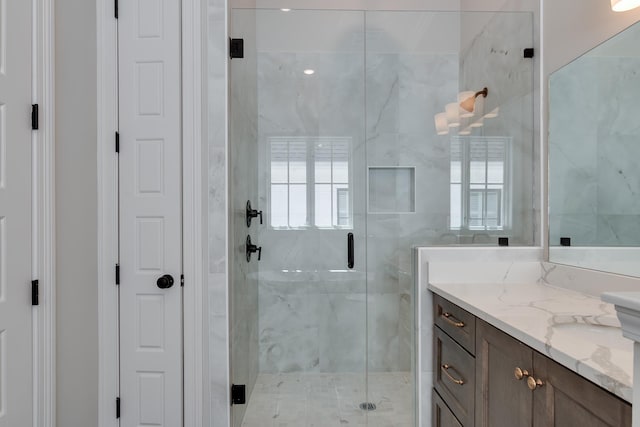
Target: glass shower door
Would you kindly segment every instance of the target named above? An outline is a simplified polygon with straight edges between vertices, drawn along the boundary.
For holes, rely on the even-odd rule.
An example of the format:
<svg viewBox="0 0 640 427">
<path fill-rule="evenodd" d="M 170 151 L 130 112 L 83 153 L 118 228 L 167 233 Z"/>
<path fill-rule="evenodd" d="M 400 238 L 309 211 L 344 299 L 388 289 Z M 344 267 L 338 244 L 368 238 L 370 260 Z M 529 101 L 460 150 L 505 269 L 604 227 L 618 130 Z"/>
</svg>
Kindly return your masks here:
<svg viewBox="0 0 640 427">
<path fill-rule="evenodd" d="M 354 425 L 409 427 L 418 426 L 417 401 L 426 415 L 430 410 L 431 343 L 416 352 L 416 289 L 411 269 L 412 246 L 475 244 L 496 245 L 499 237 L 508 237 L 510 245 L 529 245 L 534 242 L 536 209 L 533 101 L 533 60 L 522 55 L 524 49 L 533 46 L 533 22 L 531 13 L 233 9 L 231 16 L 231 36 L 243 40 L 244 57 L 230 60 L 230 198 L 232 206 L 231 325 L 232 383 L 246 386 L 247 404 L 233 406 L 234 426 L 295 425 L 331 426 Z M 349 260 L 350 235 L 353 239 L 353 269 Z M 429 425 L 430 419 L 423 414 L 422 425 Z M 252 220 L 247 222 L 247 201 Z"/>
<path fill-rule="evenodd" d="M 247 405 L 233 405 L 233 425 L 264 426 L 268 423 L 297 425 L 365 425 L 367 414 L 358 407 L 366 400 L 366 273 L 364 75 L 364 21 L 362 12 L 337 11 L 236 9 L 232 11 L 231 37 L 244 39 L 244 58 L 231 59 L 231 97 L 230 145 L 232 170 L 231 195 L 233 206 L 233 252 L 231 318 L 232 383 L 246 385 Z M 258 215 L 247 227 L 245 215 L 247 199 L 255 211 L 262 211 L 262 224 Z M 261 247 L 261 258 L 252 252 L 249 262 L 245 256 L 247 234 L 256 247 Z M 351 248 L 353 267 L 349 266 Z"/>
</svg>

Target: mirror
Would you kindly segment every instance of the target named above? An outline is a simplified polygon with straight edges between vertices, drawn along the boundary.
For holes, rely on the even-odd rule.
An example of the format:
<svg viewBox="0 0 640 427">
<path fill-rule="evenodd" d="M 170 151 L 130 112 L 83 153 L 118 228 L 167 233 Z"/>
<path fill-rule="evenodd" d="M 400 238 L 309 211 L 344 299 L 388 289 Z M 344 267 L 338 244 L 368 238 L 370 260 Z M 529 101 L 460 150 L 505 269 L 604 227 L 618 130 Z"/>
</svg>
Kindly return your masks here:
<svg viewBox="0 0 640 427">
<path fill-rule="evenodd" d="M 552 74 L 550 78 L 549 161 L 549 228 L 550 262 L 565 264 L 640 277 L 640 23 L 637 23 Z"/>
</svg>

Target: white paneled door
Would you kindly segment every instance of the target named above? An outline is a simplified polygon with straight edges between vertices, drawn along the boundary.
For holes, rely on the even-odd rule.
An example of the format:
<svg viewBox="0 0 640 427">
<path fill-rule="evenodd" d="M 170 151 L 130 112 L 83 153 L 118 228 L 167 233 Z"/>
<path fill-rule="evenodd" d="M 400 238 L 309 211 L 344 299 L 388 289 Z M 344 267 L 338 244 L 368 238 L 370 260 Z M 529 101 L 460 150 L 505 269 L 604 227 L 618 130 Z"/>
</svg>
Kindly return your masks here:
<svg viewBox="0 0 640 427">
<path fill-rule="evenodd" d="M 31 1 L 0 0 L 0 427 L 32 426 L 33 380 L 32 314 L 31 297 L 31 247 L 32 243 L 31 220 L 31 124 L 29 117 L 31 106 Z"/>
<path fill-rule="evenodd" d="M 119 2 L 118 31 L 119 73 L 119 251 L 120 279 L 119 283 L 120 377 L 121 427 L 155 426 L 182 427 L 183 414 L 182 345 L 182 295 L 181 280 L 182 266 L 181 147 L 180 0 L 128 0 Z"/>
</svg>

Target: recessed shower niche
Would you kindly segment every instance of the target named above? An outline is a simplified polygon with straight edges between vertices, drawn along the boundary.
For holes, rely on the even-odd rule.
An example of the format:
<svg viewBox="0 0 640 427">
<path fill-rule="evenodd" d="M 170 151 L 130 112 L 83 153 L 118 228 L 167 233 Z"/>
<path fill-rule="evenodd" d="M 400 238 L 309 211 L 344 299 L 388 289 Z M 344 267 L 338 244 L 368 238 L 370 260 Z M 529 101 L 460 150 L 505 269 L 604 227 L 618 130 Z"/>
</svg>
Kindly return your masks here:
<svg viewBox="0 0 640 427">
<path fill-rule="evenodd" d="M 531 13 L 324 10 L 232 9 L 229 36 L 244 40 L 244 56 L 230 61 L 230 235 L 231 383 L 246 386 L 247 405 L 233 405 L 233 426 L 263 427 L 267 421 L 292 425 L 370 425 L 417 426 L 415 298 L 412 246 L 440 244 L 481 234 L 488 238 L 507 237 L 515 244 L 534 244 L 536 197 L 530 197 L 534 182 L 533 60 L 524 58 L 522 50 L 533 45 L 533 17 Z M 512 178 L 505 188 L 504 225 L 496 231 L 491 209 L 478 208 L 480 200 L 491 202 L 495 191 L 470 178 L 477 165 L 474 148 L 488 139 L 508 142 L 509 163 L 503 162 L 504 176 Z M 465 91 L 477 91 L 488 86 L 482 120 L 474 116 L 437 130 L 433 118 Z M 246 227 L 246 200 L 264 215 L 263 224 L 256 220 Z M 245 246 L 247 234 L 262 253 L 247 262 Z M 452 222 L 452 192 L 457 199 L 455 215 L 476 220 Z M 452 164 L 460 167 L 460 180 L 452 172 Z"/>
<path fill-rule="evenodd" d="M 368 167 L 369 186 L 368 213 L 415 213 L 415 167 Z"/>
</svg>

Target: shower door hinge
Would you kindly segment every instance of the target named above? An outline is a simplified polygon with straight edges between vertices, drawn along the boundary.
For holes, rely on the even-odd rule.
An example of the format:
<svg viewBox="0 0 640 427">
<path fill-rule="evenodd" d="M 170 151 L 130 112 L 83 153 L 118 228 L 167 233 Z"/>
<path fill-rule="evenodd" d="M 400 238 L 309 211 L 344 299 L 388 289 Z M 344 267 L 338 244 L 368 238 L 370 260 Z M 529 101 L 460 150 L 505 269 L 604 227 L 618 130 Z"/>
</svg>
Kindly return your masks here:
<svg viewBox="0 0 640 427">
<path fill-rule="evenodd" d="M 235 39 L 231 38 L 230 41 L 229 50 L 229 54 L 231 59 L 238 58 L 244 58 L 244 40 L 242 39 Z"/>
<path fill-rule="evenodd" d="M 39 128 L 39 105 L 37 104 L 32 104 L 31 119 L 31 124 L 32 130 L 38 130 Z"/>
<path fill-rule="evenodd" d="M 120 268 L 119 264 L 116 264 L 115 267 L 115 283 L 116 285 L 120 285 Z"/>
<path fill-rule="evenodd" d="M 116 418 L 119 419 L 120 417 L 120 399 L 118 396 L 116 399 Z"/>
<path fill-rule="evenodd" d="M 120 142 L 119 132 L 115 132 L 115 152 L 119 154 Z"/>
<path fill-rule="evenodd" d="M 31 285 L 32 290 L 31 294 L 32 302 L 32 306 L 38 306 L 39 304 L 39 282 L 36 278 L 36 280 L 32 280 Z"/>
<path fill-rule="evenodd" d="M 231 405 L 240 404 L 245 404 L 246 402 L 246 389 L 245 385 L 232 385 L 231 390 Z"/>
<path fill-rule="evenodd" d="M 180 281 L 181 287 L 184 287 L 184 274 L 181 274 Z"/>
<path fill-rule="evenodd" d="M 534 56 L 534 48 L 525 48 L 524 51 L 524 58 L 533 58 Z"/>
<path fill-rule="evenodd" d="M 114 15 L 115 19 L 118 19 L 119 11 L 119 7 L 118 0 L 114 0 Z"/>
</svg>

